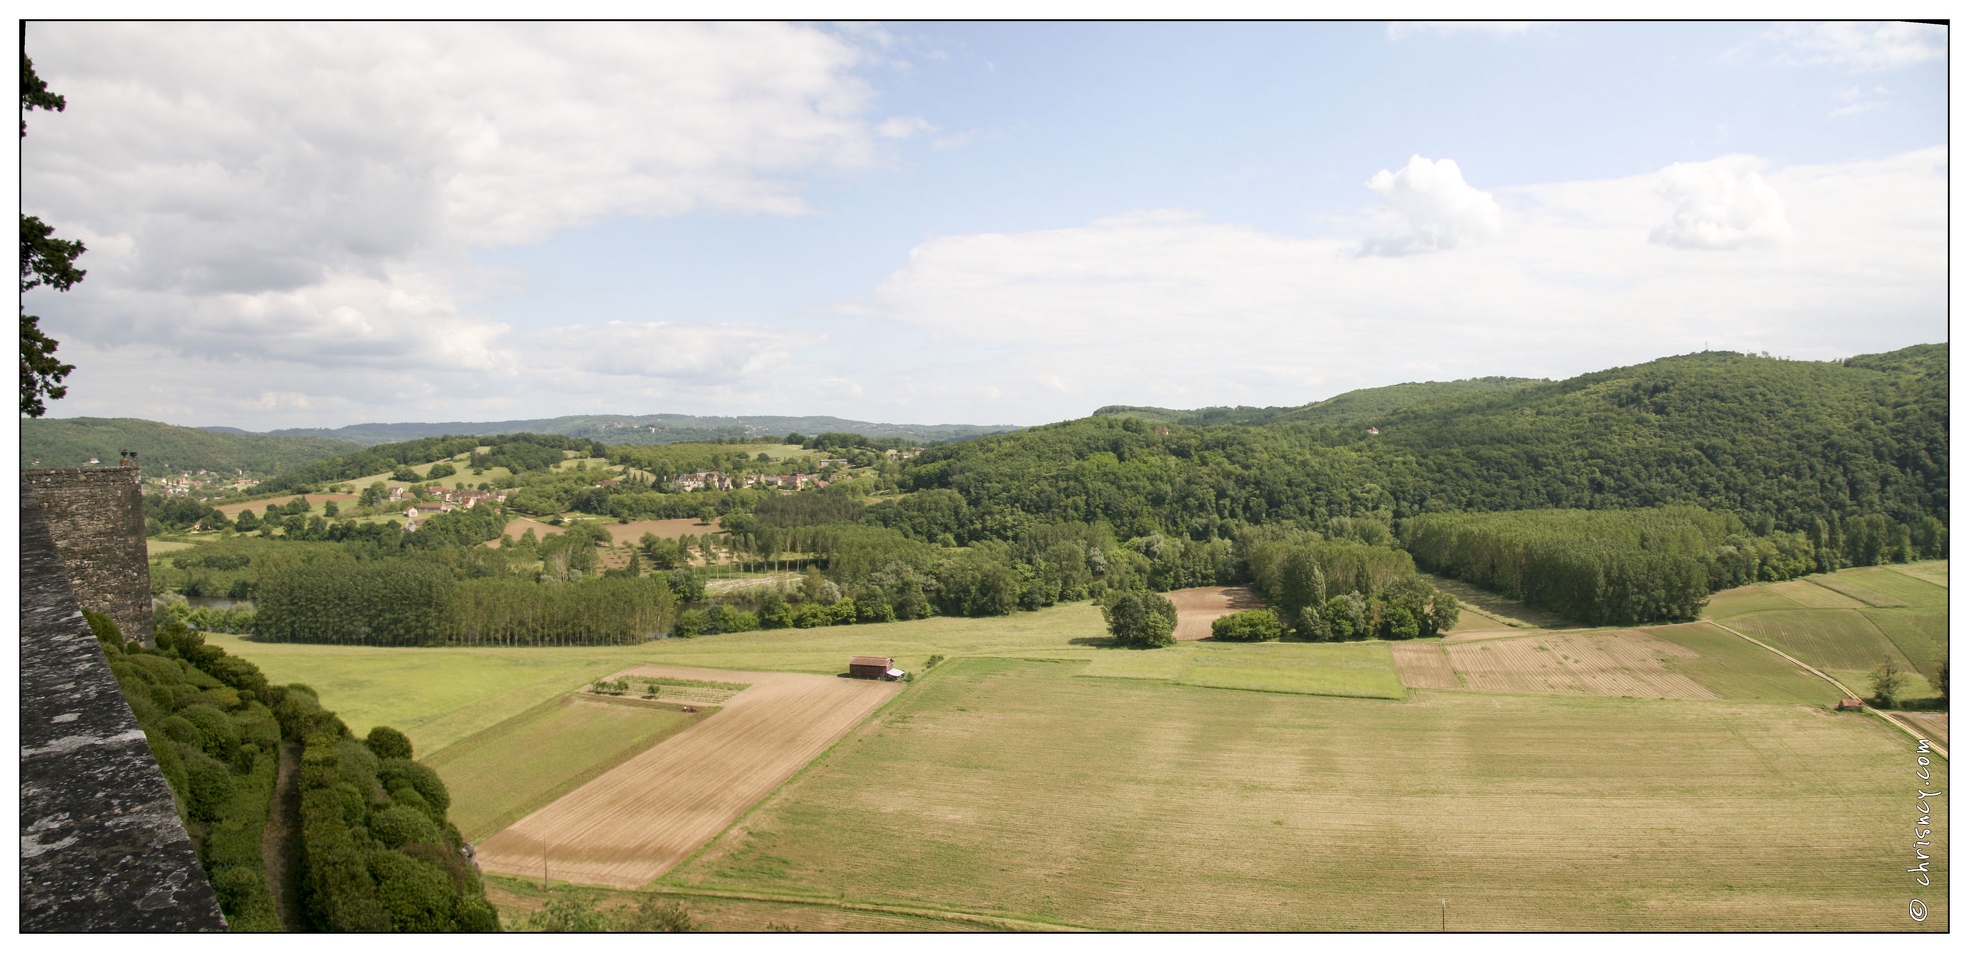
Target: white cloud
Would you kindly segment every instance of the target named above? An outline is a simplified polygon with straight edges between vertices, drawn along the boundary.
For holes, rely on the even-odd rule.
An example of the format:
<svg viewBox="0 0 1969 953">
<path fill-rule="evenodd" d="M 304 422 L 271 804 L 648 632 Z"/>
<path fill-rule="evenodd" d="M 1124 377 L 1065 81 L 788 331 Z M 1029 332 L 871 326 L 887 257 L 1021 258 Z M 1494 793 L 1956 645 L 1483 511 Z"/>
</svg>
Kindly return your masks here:
<svg viewBox="0 0 1969 953">
<path fill-rule="evenodd" d="M 786 362 L 792 352 L 822 342 L 818 336 L 742 325 L 612 321 L 604 324 L 557 327 L 531 333 L 525 337 L 525 361 L 532 372 L 567 372 L 733 385 Z"/>
<path fill-rule="evenodd" d="M 1936 148 L 1881 161 L 1750 172 L 1738 157 L 1629 178 L 1502 189 L 1501 236 L 1450 255 L 1360 256 L 1347 228 L 1369 228 L 1369 218 L 1341 224 L 1340 235 L 1302 239 L 1168 209 L 1118 215 L 1073 228 L 937 237 L 913 248 L 906 264 L 855 307 L 929 334 L 938 355 L 963 355 L 899 371 L 896 382 L 912 388 L 909 406 L 947 406 L 949 418 L 1043 421 L 1086 412 L 1095 404 L 1297 404 L 1357 387 L 1496 374 L 1561 377 L 1709 346 L 1822 359 L 1946 338 L 1946 149 Z M 1783 197 L 1793 238 L 1756 255 L 1692 255 L 1650 240 L 1667 186 L 1690 176 L 1728 169 L 1740 192 L 1749 174 Z M 1739 231 L 1763 235 L 1769 224 L 1754 216 Z M 988 403 L 974 396 L 988 388 L 999 391 Z"/>
<path fill-rule="evenodd" d="M 1765 163 L 1752 156 L 1729 155 L 1704 163 L 1676 163 L 1660 172 L 1660 196 L 1671 209 L 1670 220 L 1651 231 L 1649 240 L 1675 248 L 1721 250 L 1750 247 L 1766 247 L 1790 240 L 1792 232 L 1782 197 L 1758 173 Z"/>
<path fill-rule="evenodd" d="M 88 279 L 69 295 L 38 295 L 30 302 L 70 353 L 83 347 L 204 360 L 253 376 L 278 365 L 282 383 L 224 398 L 243 402 L 308 381 L 334 392 L 341 374 L 413 370 L 432 380 L 461 374 L 509 376 L 557 352 L 473 313 L 474 298 L 506 278 L 470 264 L 471 250 L 540 242 L 560 231 L 623 216 L 675 216 L 698 210 L 771 215 L 803 215 L 805 182 L 816 174 L 885 164 L 884 139 L 929 131 L 922 118 L 873 119 L 866 48 L 827 30 L 784 24 L 57 23 L 35 27 L 36 70 L 69 101 L 66 112 L 32 116 L 21 163 L 26 208 L 88 244 Z M 653 379 L 715 385 L 786 354 L 784 339 L 741 328 L 727 334 L 671 323 L 658 350 L 646 331 L 614 329 L 640 342 L 579 363 L 606 376 L 635 375 L 644 357 Z"/>
<path fill-rule="evenodd" d="M 1532 24 L 1525 21 L 1398 21 L 1388 24 L 1387 33 L 1390 40 L 1399 41 L 1410 37 L 1426 35 L 1449 36 L 1474 34 L 1500 38 L 1522 35 L 1530 31 Z"/>
<path fill-rule="evenodd" d="M 1774 27 L 1735 52 L 1739 58 L 1764 57 L 1780 65 L 1833 66 L 1856 72 L 1892 70 L 1946 58 L 1946 26 L 1898 22 L 1827 22 L 1811 24 L 1787 24 Z"/>
<path fill-rule="evenodd" d="M 1467 242 L 1496 236 L 1502 229 L 1500 208 L 1492 195 L 1467 185 L 1457 164 L 1451 159 L 1433 161 L 1416 154 L 1399 172 L 1379 171 L 1366 185 L 1406 220 L 1408 231 L 1404 234 L 1373 239 L 1363 245 L 1363 254 L 1401 255 L 1448 249 Z"/>
<path fill-rule="evenodd" d="M 910 116 L 888 118 L 877 127 L 877 131 L 883 138 L 898 139 L 908 138 L 920 134 L 934 131 L 935 127 L 920 117 Z"/>
</svg>

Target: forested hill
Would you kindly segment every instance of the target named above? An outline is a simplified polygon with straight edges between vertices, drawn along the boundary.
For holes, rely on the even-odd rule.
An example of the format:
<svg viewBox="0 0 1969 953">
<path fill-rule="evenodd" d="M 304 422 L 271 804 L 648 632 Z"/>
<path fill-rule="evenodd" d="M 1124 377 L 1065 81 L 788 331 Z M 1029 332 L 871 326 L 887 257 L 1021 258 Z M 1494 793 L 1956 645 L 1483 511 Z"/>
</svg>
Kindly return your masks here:
<svg viewBox="0 0 1969 953">
<path fill-rule="evenodd" d="M 849 420 L 826 416 L 765 416 L 703 417 L 673 414 L 648 415 L 581 415 L 545 419 L 481 422 L 399 423 L 366 423 L 331 429 L 293 429 L 272 431 L 269 435 L 327 437 L 370 446 L 438 436 L 531 433 L 595 439 L 609 444 L 663 444 L 685 442 L 718 442 L 733 438 L 775 439 L 789 433 L 853 433 L 872 438 L 905 438 L 925 443 L 944 442 L 1018 430 L 1012 425 L 896 424 Z"/>
<path fill-rule="evenodd" d="M 241 470 L 246 476 L 263 477 L 350 452 L 359 448 L 347 440 L 216 432 L 139 419 L 78 417 L 74 418 L 29 418 L 21 420 L 21 467 L 85 467 L 93 456 L 106 465 L 116 465 L 120 450 L 137 450 L 141 467 L 149 477 L 203 470 L 228 475 Z"/>
<path fill-rule="evenodd" d="M 1554 382 L 1495 381 L 1497 386 L 1405 392 L 1419 398 L 1376 415 L 1369 400 L 1322 419 L 1315 404 L 1261 425 L 1196 426 L 1164 419 L 1103 415 L 927 451 L 903 477 L 911 488 L 956 490 L 974 535 L 1005 537 L 1034 521 L 1106 519 L 1125 535 L 1169 531 L 1196 537 L 1228 533 L 1239 523 L 1294 521 L 1317 527 L 1336 515 L 1399 518 L 1425 511 L 1643 507 L 1682 502 L 1738 515 L 1754 526 L 1767 517 L 1780 529 L 1804 529 L 1816 518 L 1878 513 L 1906 523 L 1928 514 L 1947 521 L 1947 346 L 1942 343 L 1836 362 L 1797 362 L 1718 351 L 1684 355 Z"/>
</svg>

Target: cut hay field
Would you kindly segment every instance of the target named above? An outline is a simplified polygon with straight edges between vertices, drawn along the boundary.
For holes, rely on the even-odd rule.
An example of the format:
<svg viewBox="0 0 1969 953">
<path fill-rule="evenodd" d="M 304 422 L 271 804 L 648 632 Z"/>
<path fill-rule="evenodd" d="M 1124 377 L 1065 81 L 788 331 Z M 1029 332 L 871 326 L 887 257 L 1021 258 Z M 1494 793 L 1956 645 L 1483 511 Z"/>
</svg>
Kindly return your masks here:
<svg viewBox="0 0 1969 953">
<path fill-rule="evenodd" d="M 1364 698 L 1403 699 L 1406 694 L 1387 643 L 1375 642 L 1320 644 L 1270 642 L 1246 644 L 1182 643 L 1160 650 L 1105 648 L 1093 652 L 1083 675 L 1099 678 L 1166 680 L 1192 686 L 1300 694 L 1316 694 Z"/>
<path fill-rule="evenodd" d="M 1653 639 L 1641 630 L 1597 630 L 1588 632 L 1542 634 L 1445 646 L 1452 668 L 1463 677 L 1464 687 L 1481 691 L 1595 695 L 1614 697 L 1685 699 L 1714 699 L 1718 695 L 1694 680 L 1671 670 L 1666 663 L 1699 654 L 1674 643 Z"/>
<path fill-rule="evenodd" d="M 1919 674 L 1903 697 L 1917 700 L 1939 695 L 1924 677 L 1936 673 L 1948 654 L 1947 561 L 1938 561 L 1891 566 L 1855 568 L 1778 584 L 1748 586 L 1715 595 L 1706 614 L 1830 674 L 1856 692 L 1864 694 L 1870 689 L 1869 673 L 1887 658 Z"/>
<path fill-rule="evenodd" d="M 468 841 L 480 840 L 709 715 L 687 714 L 675 709 L 621 704 L 568 693 L 418 760 L 437 770 L 453 797 L 448 815 Z"/>
<path fill-rule="evenodd" d="M 1202 689 L 1158 680 L 1074 677 L 1085 663 L 968 658 L 942 666 L 656 886 L 791 900 L 932 908 L 1096 928 L 1148 930 L 1437 930 L 1440 899 L 1448 898 L 1452 930 L 1948 930 L 1942 903 L 1923 925 L 1906 919 L 1910 754 L 1902 736 L 1871 718 L 1776 705 L 1420 691 L 1406 703 Z M 1945 873 L 1927 895 L 1946 898 Z"/>
<path fill-rule="evenodd" d="M 699 725 L 632 758 L 479 843 L 475 859 L 487 871 L 523 875 L 540 871 L 544 857 L 550 872 L 572 882 L 632 888 L 645 884 L 690 854 L 903 688 L 900 683 L 783 673 L 729 673 L 664 666 L 638 666 L 616 677 L 737 678 L 752 685 Z"/>
</svg>

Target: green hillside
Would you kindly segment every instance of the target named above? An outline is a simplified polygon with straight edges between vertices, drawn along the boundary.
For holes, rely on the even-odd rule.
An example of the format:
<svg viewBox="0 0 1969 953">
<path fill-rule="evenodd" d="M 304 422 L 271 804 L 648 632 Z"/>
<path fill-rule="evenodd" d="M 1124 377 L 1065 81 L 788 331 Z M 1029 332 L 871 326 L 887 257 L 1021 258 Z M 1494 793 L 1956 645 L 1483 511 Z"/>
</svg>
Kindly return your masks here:
<svg viewBox="0 0 1969 953">
<path fill-rule="evenodd" d="M 1169 532 L 1198 538 L 1229 533 L 1239 524 L 1291 521 L 1319 528 L 1335 516 L 1398 519 L 1427 511 L 1650 507 L 1681 502 L 1737 515 L 1750 525 L 1805 530 L 1817 519 L 1877 513 L 1910 525 L 1929 515 L 1947 522 L 1947 346 L 1943 343 L 1837 362 L 1797 362 L 1723 352 L 1684 355 L 1549 383 L 1501 379 L 1376 389 L 1285 412 L 1261 426 L 1190 426 L 1167 417 L 1099 416 L 933 449 L 903 475 L 912 490 L 956 490 L 970 536 L 1010 538 L 1031 522 L 1105 520 L 1123 533 Z"/>
<path fill-rule="evenodd" d="M 225 474 L 241 471 L 248 476 L 266 476 L 350 452 L 357 448 L 348 441 L 327 438 L 224 433 L 132 418 L 30 418 L 21 420 L 21 468 L 86 466 L 91 457 L 114 466 L 121 450 L 137 450 L 141 467 L 148 476 L 201 470 Z"/>
</svg>

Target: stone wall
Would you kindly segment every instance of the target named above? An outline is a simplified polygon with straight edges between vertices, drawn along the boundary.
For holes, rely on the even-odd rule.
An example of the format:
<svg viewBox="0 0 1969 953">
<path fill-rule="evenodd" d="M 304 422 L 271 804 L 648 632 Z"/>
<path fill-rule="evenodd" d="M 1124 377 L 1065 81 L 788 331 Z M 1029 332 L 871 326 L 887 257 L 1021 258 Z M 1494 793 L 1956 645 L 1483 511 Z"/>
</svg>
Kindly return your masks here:
<svg viewBox="0 0 1969 953">
<path fill-rule="evenodd" d="M 97 642 L 84 620 L 31 487 L 22 487 L 20 518 L 20 930 L 24 932 L 177 932 L 226 930 L 225 922 L 165 780 Z"/>
<path fill-rule="evenodd" d="M 153 644 L 153 618 L 146 537 L 138 468 L 134 466 L 26 470 L 21 473 L 25 487 L 31 488 L 52 535 L 73 594 L 82 608 L 103 613 L 116 621 L 127 640 Z"/>
</svg>

